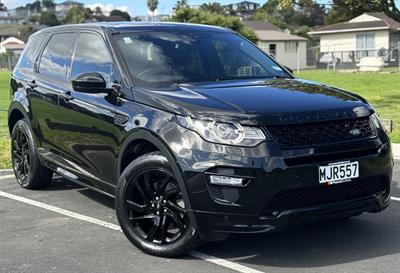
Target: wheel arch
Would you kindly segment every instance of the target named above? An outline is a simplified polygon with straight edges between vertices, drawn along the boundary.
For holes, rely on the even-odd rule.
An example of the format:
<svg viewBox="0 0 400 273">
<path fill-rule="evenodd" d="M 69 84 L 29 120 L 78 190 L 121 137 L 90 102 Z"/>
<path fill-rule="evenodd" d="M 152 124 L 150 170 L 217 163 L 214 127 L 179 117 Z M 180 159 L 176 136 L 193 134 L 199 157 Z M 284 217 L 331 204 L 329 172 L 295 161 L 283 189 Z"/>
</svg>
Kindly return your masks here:
<svg viewBox="0 0 400 273">
<path fill-rule="evenodd" d="M 8 120 L 7 118 L 8 124 L 9 134 L 11 135 L 13 129 L 15 125 L 18 121 L 22 119 L 26 119 L 29 121 L 28 115 L 27 115 L 26 111 L 22 105 L 17 102 L 14 102 L 10 107 L 8 113 Z"/>
<path fill-rule="evenodd" d="M 152 145 L 166 157 L 177 180 L 180 188 L 182 192 L 185 203 L 185 205 L 188 209 L 190 219 L 193 226 L 197 228 L 196 220 L 192 212 L 192 207 L 190 201 L 189 195 L 187 191 L 181 168 L 179 166 L 176 161 L 176 159 L 172 152 L 164 141 L 154 133 L 147 129 L 141 129 L 127 136 L 124 141 L 121 145 L 121 149 L 118 158 L 117 166 L 118 178 L 120 177 L 123 171 L 122 165 L 123 167 L 126 163 L 126 167 L 130 162 L 123 162 L 124 154 L 129 153 L 128 149 L 132 148 L 131 144 L 136 142 L 149 143 Z"/>
</svg>

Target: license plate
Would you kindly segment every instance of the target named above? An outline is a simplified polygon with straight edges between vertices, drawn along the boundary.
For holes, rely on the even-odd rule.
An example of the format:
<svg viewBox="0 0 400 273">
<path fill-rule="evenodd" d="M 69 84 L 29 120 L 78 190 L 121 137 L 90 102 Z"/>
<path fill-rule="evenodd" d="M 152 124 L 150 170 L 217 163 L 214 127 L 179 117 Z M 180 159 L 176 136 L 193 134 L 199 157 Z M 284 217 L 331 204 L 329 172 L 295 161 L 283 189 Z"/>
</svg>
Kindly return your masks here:
<svg viewBox="0 0 400 273">
<path fill-rule="evenodd" d="M 327 166 L 319 166 L 319 183 L 335 184 L 347 182 L 354 178 L 359 178 L 359 164 L 356 160 L 355 162 L 341 162 L 328 164 Z"/>
</svg>

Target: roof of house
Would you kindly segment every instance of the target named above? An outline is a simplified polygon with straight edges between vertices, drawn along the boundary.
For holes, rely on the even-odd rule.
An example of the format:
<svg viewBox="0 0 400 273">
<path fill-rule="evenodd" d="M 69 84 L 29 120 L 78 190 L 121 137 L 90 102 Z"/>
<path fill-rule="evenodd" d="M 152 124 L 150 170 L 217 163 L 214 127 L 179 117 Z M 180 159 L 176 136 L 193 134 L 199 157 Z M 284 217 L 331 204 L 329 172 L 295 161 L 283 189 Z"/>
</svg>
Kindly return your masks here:
<svg viewBox="0 0 400 273">
<path fill-rule="evenodd" d="M 242 22 L 249 27 L 253 29 L 254 30 L 275 30 L 280 31 L 280 29 L 276 26 L 267 22 L 263 21 L 259 21 L 247 20 Z"/>
<path fill-rule="evenodd" d="M 282 31 L 277 27 L 267 22 L 261 21 L 244 21 L 244 24 L 254 30 L 258 39 L 258 40 L 265 41 L 306 41 L 307 39 L 303 37 L 295 35 L 290 34 Z"/>
<path fill-rule="evenodd" d="M 125 19 L 119 16 L 112 16 L 98 15 L 94 15 L 92 16 L 96 21 L 101 22 L 113 22 L 126 21 Z"/>
<path fill-rule="evenodd" d="M 0 24 L 0 36 L 17 36 L 19 31 L 20 25 L 8 24 Z"/>
<path fill-rule="evenodd" d="M 365 13 L 360 16 L 367 15 L 375 18 L 374 20 L 366 21 L 354 21 L 357 17 L 349 21 L 345 22 L 338 23 L 326 26 L 317 27 L 313 29 L 313 30 L 309 32 L 310 35 L 323 34 L 342 32 L 362 31 L 367 30 L 389 29 L 396 30 L 400 30 L 400 22 L 398 22 L 392 18 L 383 13 L 375 12 Z"/>
<path fill-rule="evenodd" d="M 15 50 L 20 49 L 24 49 L 25 46 L 25 42 L 15 37 L 9 37 L 0 43 L 0 47 L 2 47 L 6 49 Z"/>
</svg>

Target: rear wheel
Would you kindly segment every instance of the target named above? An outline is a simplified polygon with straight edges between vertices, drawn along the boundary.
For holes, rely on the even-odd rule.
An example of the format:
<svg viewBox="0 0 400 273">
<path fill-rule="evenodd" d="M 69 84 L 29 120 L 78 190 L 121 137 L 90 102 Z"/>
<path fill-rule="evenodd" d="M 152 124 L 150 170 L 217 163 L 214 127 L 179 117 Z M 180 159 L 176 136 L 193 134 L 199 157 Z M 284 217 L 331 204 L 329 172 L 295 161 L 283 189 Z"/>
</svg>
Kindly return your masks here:
<svg viewBox="0 0 400 273">
<path fill-rule="evenodd" d="M 40 189 L 48 186 L 52 178 L 52 171 L 42 164 L 37 154 L 37 149 L 33 139 L 32 132 L 30 126 L 26 120 L 22 119 L 17 122 L 14 127 L 12 132 L 11 147 L 13 169 L 17 182 L 23 187 L 29 189 Z"/>
<path fill-rule="evenodd" d="M 124 172 L 121 177 L 118 185 L 116 199 L 116 210 L 118 219 L 122 229 L 130 241 L 145 252 L 154 255 L 166 257 L 173 257 L 183 255 L 198 245 L 200 241 L 197 230 L 191 224 L 178 183 L 168 163 L 167 159 L 158 152 L 147 154 L 138 158 L 129 165 Z"/>
</svg>

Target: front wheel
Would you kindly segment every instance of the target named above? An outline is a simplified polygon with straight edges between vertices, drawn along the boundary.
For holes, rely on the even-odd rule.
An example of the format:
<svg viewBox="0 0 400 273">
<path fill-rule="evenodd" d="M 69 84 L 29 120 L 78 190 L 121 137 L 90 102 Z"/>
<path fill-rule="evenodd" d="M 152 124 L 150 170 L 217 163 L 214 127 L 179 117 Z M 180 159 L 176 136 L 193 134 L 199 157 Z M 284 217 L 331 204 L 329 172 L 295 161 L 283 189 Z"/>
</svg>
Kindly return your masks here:
<svg viewBox="0 0 400 273">
<path fill-rule="evenodd" d="M 191 224 L 178 183 L 168 163 L 167 159 L 158 152 L 144 155 L 138 158 L 129 165 L 122 174 L 118 184 L 116 196 L 116 211 L 119 222 L 124 233 L 133 244 L 148 254 L 165 257 L 174 257 L 183 255 L 193 249 L 201 242 L 197 231 Z"/>
</svg>

